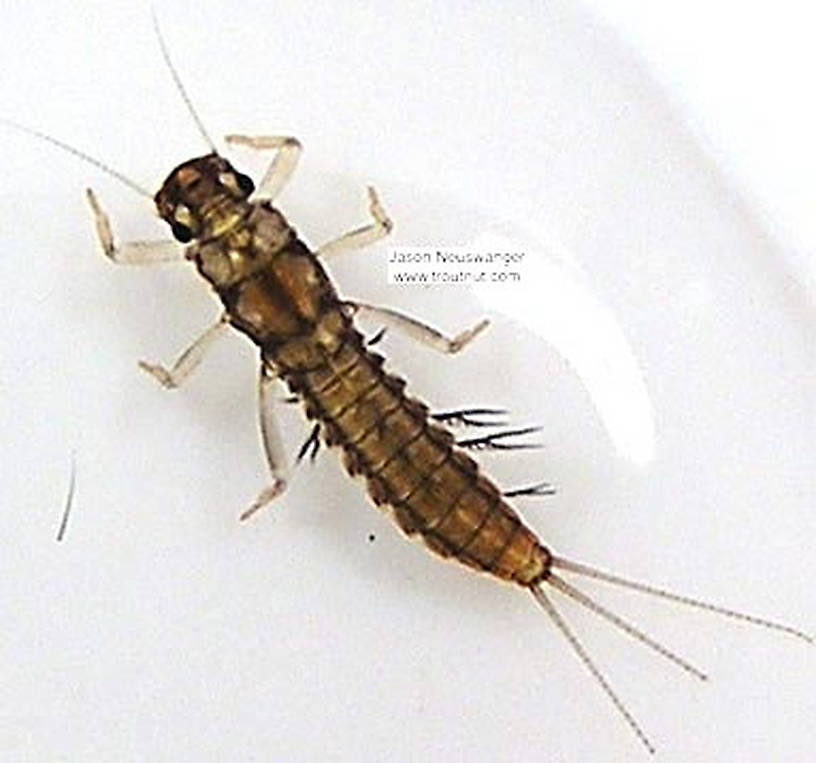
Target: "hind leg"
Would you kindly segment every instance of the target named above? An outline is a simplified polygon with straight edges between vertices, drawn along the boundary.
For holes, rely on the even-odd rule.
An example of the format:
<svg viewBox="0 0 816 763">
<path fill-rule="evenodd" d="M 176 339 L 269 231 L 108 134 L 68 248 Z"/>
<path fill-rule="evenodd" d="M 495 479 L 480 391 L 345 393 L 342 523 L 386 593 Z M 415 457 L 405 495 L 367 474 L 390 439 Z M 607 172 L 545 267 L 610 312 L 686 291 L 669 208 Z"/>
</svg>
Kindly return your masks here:
<svg viewBox="0 0 816 763">
<path fill-rule="evenodd" d="M 276 399 L 272 392 L 272 387 L 277 378 L 272 370 L 262 362 L 258 383 L 259 422 L 262 441 L 272 480 L 271 484 L 264 488 L 245 511 L 240 516 L 241 522 L 248 519 L 276 498 L 284 493 L 289 484 L 289 469 L 280 431 L 275 414 Z"/>
</svg>

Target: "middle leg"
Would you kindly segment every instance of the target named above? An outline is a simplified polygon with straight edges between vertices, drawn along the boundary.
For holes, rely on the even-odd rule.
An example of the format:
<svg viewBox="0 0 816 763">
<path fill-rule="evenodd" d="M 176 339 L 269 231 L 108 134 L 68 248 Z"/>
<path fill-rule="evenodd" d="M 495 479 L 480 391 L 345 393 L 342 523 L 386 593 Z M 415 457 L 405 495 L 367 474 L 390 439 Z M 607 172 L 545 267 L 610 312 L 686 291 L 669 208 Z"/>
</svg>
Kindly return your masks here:
<svg viewBox="0 0 816 763">
<path fill-rule="evenodd" d="M 224 312 L 214 324 L 209 327 L 188 347 L 181 354 L 169 369 L 159 364 L 152 364 L 140 359 L 138 364 L 141 369 L 152 376 L 163 386 L 168 389 L 176 388 L 197 368 L 210 348 L 229 326 L 228 317 Z"/>
<path fill-rule="evenodd" d="M 393 224 L 384 209 L 373 186 L 368 186 L 369 208 L 373 221 L 368 225 L 360 227 L 344 234 L 320 247 L 315 254 L 324 258 L 345 251 L 362 248 L 372 244 L 389 234 L 393 228 Z"/>
<path fill-rule="evenodd" d="M 352 316 L 357 315 L 368 316 L 388 326 L 396 329 L 437 351 L 449 354 L 453 354 L 459 352 L 477 336 L 489 326 L 489 319 L 483 319 L 473 326 L 462 331 L 452 338 L 447 336 L 436 329 L 408 315 L 389 308 L 353 301 L 344 301 L 344 305 L 350 312 Z"/>
</svg>

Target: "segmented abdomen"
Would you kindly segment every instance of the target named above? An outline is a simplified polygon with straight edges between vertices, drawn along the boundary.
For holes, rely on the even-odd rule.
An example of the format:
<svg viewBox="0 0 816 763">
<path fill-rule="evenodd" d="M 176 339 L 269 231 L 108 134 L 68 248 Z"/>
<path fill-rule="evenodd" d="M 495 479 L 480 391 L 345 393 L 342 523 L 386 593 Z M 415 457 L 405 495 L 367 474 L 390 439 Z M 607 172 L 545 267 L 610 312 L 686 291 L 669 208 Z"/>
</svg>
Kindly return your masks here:
<svg viewBox="0 0 816 763">
<path fill-rule="evenodd" d="M 452 434 L 431 420 L 425 405 L 404 394 L 405 381 L 383 371 L 381 357 L 367 350 L 340 303 L 323 314 L 311 336 L 293 339 L 266 352 L 289 385 L 304 400 L 308 416 L 321 420 L 326 443 L 343 447 L 347 471 L 365 477 L 371 498 L 379 505 L 390 507 L 400 527 L 410 535 L 418 533 L 433 552 L 527 587 L 547 576 L 550 555 L 507 503 L 496 486 L 478 470 L 477 464 L 455 444 Z"/>
</svg>

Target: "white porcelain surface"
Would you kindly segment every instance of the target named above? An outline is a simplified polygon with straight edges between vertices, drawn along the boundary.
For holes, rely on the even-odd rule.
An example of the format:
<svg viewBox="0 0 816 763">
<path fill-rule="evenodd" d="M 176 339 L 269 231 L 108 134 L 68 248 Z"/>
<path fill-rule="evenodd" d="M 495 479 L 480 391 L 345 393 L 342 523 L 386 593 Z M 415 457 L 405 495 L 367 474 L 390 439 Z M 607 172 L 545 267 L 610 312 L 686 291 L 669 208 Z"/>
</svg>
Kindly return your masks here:
<svg viewBox="0 0 816 763">
<path fill-rule="evenodd" d="M 479 456 L 487 471 L 509 488 L 546 478 L 559 488 L 555 498 L 518 504 L 530 524 L 557 553 L 814 631 L 814 380 L 814 310 L 806 230 L 794 230 L 795 214 L 767 217 L 785 201 L 753 186 L 757 156 L 733 153 L 721 164 L 694 128 L 697 89 L 649 46 L 610 10 L 603 22 L 575 3 L 379 6 L 304 11 L 300 3 L 196 3 L 158 9 L 173 59 L 210 132 L 296 133 L 306 145 L 301 167 L 279 203 L 306 240 L 315 245 L 365 221 L 365 183 L 375 183 L 396 223 L 394 243 L 468 245 L 502 242 L 526 249 L 533 264 L 516 293 L 386 286 L 384 243 L 329 265 L 343 294 L 399 307 L 452 332 L 489 312 L 493 327 L 461 357 L 445 359 L 389 333 L 381 348 L 417 394 L 438 409 L 481 404 L 508 407 L 514 422 L 541 424 L 542 451 Z M 185 388 L 168 394 L 136 370 L 137 358 L 167 362 L 218 313 L 213 298 L 186 267 L 114 268 L 98 252 L 82 195 L 86 184 L 97 189 L 123 238 L 162 235 L 148 204 L 97 171 L 19 134 L 4 130 L 0 275 L 6 318 L 0 346 L 3 486 L 0 492 L 0 609 L 3 613 L 0 745 L 4 760 L 628 761 L 646 759 L 642 749 L 530 596 L 436 559 L 402 537 L 328 453 L 300 469 L 285 499 L 244 527 L 236 518 L 266 479 L 254 419 L 255 352 L 238 336 L 219 347 Z M 814 650 L 792 639 L 599 585 L 584 587 L 712 674 L 702 686 L 593 617 L 563 603 L 563 611 L 667 761 L 806 761 L 813 754 Z M 47 9 L 11 9 L 0 38 L 1 112 L 80 146 L 152 189 L 177 162 L 205 151 L 161 61 L 146 5 L 49 3 Z M 77 465 L 76 501 L 64 543 L 54 543 L 74 451 Z M 296 409 L 283 415 L 292 451 L 308 432 Z M 265 158 L 231 151 L 235 162 L 259 175 Z M 812 191 L 792 172 L 797 199 Z"/>
</svg>

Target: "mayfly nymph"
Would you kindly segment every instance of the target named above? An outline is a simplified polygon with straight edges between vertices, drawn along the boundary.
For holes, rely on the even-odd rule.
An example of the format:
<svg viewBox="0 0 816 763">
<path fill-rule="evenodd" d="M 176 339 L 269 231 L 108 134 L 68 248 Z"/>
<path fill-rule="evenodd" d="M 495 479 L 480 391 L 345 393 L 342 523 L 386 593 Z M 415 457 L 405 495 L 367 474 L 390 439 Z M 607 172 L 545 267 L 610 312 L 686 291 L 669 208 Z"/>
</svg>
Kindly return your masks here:
<svg viewBox="0 0 816 763">
<path fill-rule="evenodd" d="M 93 191 L 86 191 L 103 251 L 114 264 L 145 264 L 187 259 L 211 286 L 224 306 L 221 316 L 169 368 L 141 361 L 140 366 L 166 387 L 177 387 L 195 369 L 212 343 L 230 327 L 246 335 L 260 350 L 258 393 L 261 436 L 272 479 L 240 517 L 246 519 L 287 489 L 289 469 L 274 411 L 281 399 L 271 393 L 274 382 L 283 381 L 317 426 L 306 445 L 314 451 L 321 441 L 340 449 L 348 474 L 361 476 L 374 503 L 389 510 L 404 533 L 420 538 L 430 551 L 527 590 L 543 608 L 648 751 L 655 749 L 552 602 L 551 590 L 567 596 L 702 680 L 706 675 L 562 578 L 561 573 L 586 576 L 786 633 L 810 642 L 812 637 L 799 630 L 616 576 L 556 555 L 523 522 L 508 500 L 515 495 L 541 495 L 550 492 L 546 484 L 504 492 L 481 471 L 466 450 L 502 446 L 502 437 L 528 433 L 527 429 L 457 441 L 446 423 L 478 424 L 497 412 L 491 409 L 432 414 L 425 404 L 405 393 L 405 380 L 383 369 L 383 359 L 355 327 L 355 317 L 364 314 L 443 353 L 458 353 L 487 327 L 486 319 L 450 338 L 416 319 L 391 309 L 342 299 L 320 262 L 327 258 L 374 243 L 388 234 L 393 226 L 374 188 L 367 188 L 371 222 L 312 251 L 273 203 L 295 169 L 302 147 L 294 137 L 227 135 L 228 144 L 276 152 L 258 187 L 218 152 L 198 117 L 172 64 L 154 16 L 154 24 L 163 55 L 179 90 L 210 150 L 175 167 L 154 196 L 125 176 L 84 153 L 48 135 L 4 121 L 75 154 L 121 180 L 138 193 L 152 199 L 159 215 L 169 226 L 174 239 L 116 243 L 109 220 Z"/>
</svg>

